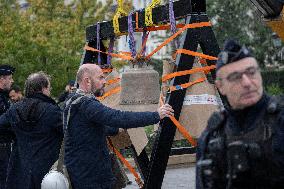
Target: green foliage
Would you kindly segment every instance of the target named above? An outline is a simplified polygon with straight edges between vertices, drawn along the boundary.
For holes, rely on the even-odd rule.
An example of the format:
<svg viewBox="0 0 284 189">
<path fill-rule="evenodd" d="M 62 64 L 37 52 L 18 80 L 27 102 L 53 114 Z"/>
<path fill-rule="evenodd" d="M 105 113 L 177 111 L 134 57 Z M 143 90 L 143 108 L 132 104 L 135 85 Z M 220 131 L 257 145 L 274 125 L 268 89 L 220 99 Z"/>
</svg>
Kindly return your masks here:
<svg viewBox="0 0 284 189">
<path fill-rule="evenodd" d="M 266 71 L 262 72 L 263 82 L 264 86 L 266 90 L 269 94 L 274 95 L 284 94 L 284 70 L 280 71 Z"/>
<path fill-rule="evenodd" d="M 273 63 L 273 56 L 279 51 L 273 47 L 272 40 L 272 33 L 271 29 L 262 22 L 259 15 L 256 15 L 255 9 L 251 5 L 250 1 L 238 0 L 231 1 L 219 0 L 207 0 L 207 12 L 213 24 L 213 29 L 219 44 L 223 44 L 225 40 L 229 38 L 233 38 L 250 47 L 251 47 L 255 55 L 261 66 L 263 66 L 268 63 Z"/>
<path fill-rule="evenodd" d="M 25 80 L 29 74 L 41 70 L 51 75 L 52 79 L 53 95 L 57 96 L 64 87 L 69 79 L 74 79 L 76 71 L 79 65 L 83 51 L 83 47 L 85 42 L 85 30 L 86 26 L 90 25 L 102 20 L 109 19 L 112 14 L 108 5 L 112 3 L 112 0 L 108 0 L 104 6 L 101 1 L 95 0 L 74 0 L 65 5 L 64 0 L 28 0 L 29 6 L 26 10 L 21 10 L 16 1 L 12 1 L 0 0 L 1 13 L 0 16 L 0 54 L 1 64 L 9 64 L 15 66 L 17 70 L 14 76 L 15 82 L 23 86 Z"/>
<path fill-rule="evenodd" d="M 273 84 L 275 83 L 272 84 L 266 87 L 268 88 L 266 89 L 268 94 L 273 95 L 279 95 L 283 94 L 283 89 L 277 84 Z"/>
</svg>

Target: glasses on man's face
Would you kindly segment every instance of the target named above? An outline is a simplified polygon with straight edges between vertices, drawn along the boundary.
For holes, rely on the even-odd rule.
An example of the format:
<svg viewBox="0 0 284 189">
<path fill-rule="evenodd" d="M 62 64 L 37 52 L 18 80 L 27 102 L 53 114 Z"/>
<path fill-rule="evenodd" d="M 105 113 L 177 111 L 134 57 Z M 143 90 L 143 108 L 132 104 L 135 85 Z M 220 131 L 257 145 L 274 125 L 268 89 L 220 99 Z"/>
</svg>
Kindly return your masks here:
<svg viewBox="0 0 284 189">
<path fill-rule="evenodd" d="M 226 77 L 226 80 L 230 82 L 240 82 L 242 80 L 243 76 L 244 73 L 248 78 L 253 79 L 254 79 L 259 72 L 259 67 L 250 67 L 241 72 L 234 72 L 230 74 Z"/>
</svg>

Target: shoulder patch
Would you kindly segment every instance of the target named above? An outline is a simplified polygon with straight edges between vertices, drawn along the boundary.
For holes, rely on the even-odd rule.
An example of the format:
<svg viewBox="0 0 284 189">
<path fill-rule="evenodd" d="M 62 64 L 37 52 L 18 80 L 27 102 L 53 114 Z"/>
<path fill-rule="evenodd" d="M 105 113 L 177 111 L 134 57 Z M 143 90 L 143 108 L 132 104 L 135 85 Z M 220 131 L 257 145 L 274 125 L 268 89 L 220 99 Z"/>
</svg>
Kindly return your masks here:
<svg viewBox="0 0 284 189">
<path fill-rule="evenodd" d="M 272 96 L 269 102 L 268 101 L 267 111 L 272 114 L 275 113 L 276 113 L 284 109 L 284 96 L 282 95 L 280 96 Z"/>
</svg>

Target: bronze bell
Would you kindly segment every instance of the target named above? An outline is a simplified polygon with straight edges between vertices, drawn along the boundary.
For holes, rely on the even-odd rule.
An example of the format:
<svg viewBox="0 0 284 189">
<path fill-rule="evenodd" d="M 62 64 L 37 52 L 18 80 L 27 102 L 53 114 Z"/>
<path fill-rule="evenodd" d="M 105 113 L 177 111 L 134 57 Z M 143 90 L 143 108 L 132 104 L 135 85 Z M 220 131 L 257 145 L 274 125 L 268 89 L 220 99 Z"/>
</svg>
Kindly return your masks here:
<svg viewBox="0 0 284 189">
<path fill-rule="evenodd" d="M 141 105 L 145 105 L 158 104 L 159 100 L 160 89 L 159 80 L 159 76 L 158 72 L 154 70 L 152 66 L 146 66 L 146 65 L 138 69 L 138 66 L 130 67 L 128 68 L 122 73 L 121 78 L 121 85 L 120 102 L 119 100 L 120 105 L 134 105 L 138 106 Z M 150 111 L 154 111 L 157 109 L 151 109 L 153 110 L 148 110 Z M 144 111 L 143 109 L 140 111 Z"/>
<path fill-rule="evenodd" d="M 156 111 L 158 107 L 159 97 L 160 93 L 159 76 L 158 72 L 154 71 L 152 66 L 147 66 L 145 65 L 140 68 L 136 65 L 125 68 L 120 77 L 120 81 L 121 91 L 108 97 L 102 101 L 102 103 L 112 108 L 121 110 L 126 111 L 136 111 L 134 112 L 143 111 Z M 128 129 L 127 131 L 123 132 L 116 136 L 111 138 L 114 145 L 117 149 L 122 149 L 131 145 L 131 144 L 135 147 L 137 154 L 140 154 L 147 144 L 148 143 L 148 139 L 146 134 L 144 128 L 140 128 Z M 115 78 L 119 76 L 118 72 L 113 71 L 106 79 L 109 80 Z M 106 92 L 116 87 L 119 87 L 119 83 L 106 87 Z"/>
</svg>

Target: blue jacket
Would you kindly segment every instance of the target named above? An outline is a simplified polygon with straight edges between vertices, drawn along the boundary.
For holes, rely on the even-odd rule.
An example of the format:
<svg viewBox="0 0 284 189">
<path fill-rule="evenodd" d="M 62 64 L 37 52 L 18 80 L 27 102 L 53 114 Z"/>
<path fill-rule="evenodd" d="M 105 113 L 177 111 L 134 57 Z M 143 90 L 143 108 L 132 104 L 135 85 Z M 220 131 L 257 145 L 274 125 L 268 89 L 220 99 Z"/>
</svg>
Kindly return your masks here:
<svg viewBox="0 0 284 189">
<path fill-rule="evenodd" d="M 16 136 L 16 141 L 14 145 L 9 165 L 6 189 L 40 189 L 41 182 L 44 176 L 49 170 L 53 164 L 58 158 L 59 151 L 63 137 L 62 114 L 59 108 L 52 99 L 42 94 L 37 94 L 29 98 L 26 98 L 22 101 L 15 104 L 4 114 L 0 118 L 0 128 L 6 128 L 10 127 Z"/>
<path fill-rule="evenodd" d="M 73 105 L 72 104 L 70 118 L 66 135 L 65 152 L 65 163 L 72 183 L 73 189 L 98 189 L 111 186 L 115 179 L 111 170 L 111 163 L 106 141 L 106 136 L 108 131 L 108 127 L 117 128 L 130 128 L 141 127 L 157 123 L 160 120 L 158 112 L 125 112 L 112 109 L 103 105 L 94 97 L 88 97 L 83 99 L 81 103 Z M 64 116 L 68 109 L 68 105 L 64 111 Z"/>
</svg>

